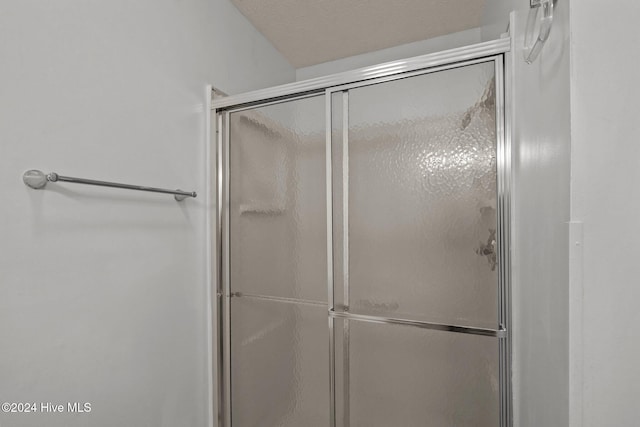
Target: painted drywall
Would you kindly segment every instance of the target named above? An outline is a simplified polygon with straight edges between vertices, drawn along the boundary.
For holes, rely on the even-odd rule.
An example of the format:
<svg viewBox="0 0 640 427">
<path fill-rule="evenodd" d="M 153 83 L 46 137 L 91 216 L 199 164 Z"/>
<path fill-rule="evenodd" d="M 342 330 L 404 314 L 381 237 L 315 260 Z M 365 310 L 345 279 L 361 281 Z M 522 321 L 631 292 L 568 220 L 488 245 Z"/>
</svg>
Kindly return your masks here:
<svg viewBox="0 0 640 427">
<path fill-rule="evenodd" d="M 0 15 L 0 178 L 3 200 L 0 211 L 0 402 L 36 402 L 38 414 L 0 413 L 1 426 L 210 426 L 209 370 L 206 235 L 205 223 L 210 207 L 206 202 L 205 84 L 213 84 L 229 94 L 293 81 L 294 70 L 227 0 L 54 1 L 3 2 Z M 171 196 L 58 183 L 36 191 L 22 185 L 22 171 L 33 168 L 75 176 L 199 191 L 198 199 L 176 203 Z M 90 414 L 42 413 L 40 403 L 65 404 L 69 402 L 91 403 Z"/>
<path fill-rule="evenodd" d="M 638 216 L 640 209 L 640 145 L 638 141 L 640 126 L 637 116 L 640 88 L 637 83 L 640 53 L 637 47 L 637 23 L 640 18 L 640 4 L 627 0 L 615 1 L 615 7 L 602 7 L 601 3 L 591 0 L 571 2 L 572 54 L 571 92 L 572 96 L 572 220 L 582 224 L 582 258 L 575 258 L 572 281 L 583 300 L 581 318 L 576 318 L 575 328 L 581 335 L 582 346 L 576 349 L 577 358 L 571 361 L 582 365 L 583 375 L 582 403 L 576 414 L 578 422 L 571 425 L 585 427 L 638 425 L 638 397 L 640 393 L 640 346 L 636 326 L 640 321 L 639 299 L 640 253 L 636 241 L 640 231 Z"/>
<path fill-rule="evenodd" d="M 296 69 L 296 80 L 299 81 L 378 64 L 441 51 L 499 38 L 504 33 L 508 31 L 510 12 L 516 10 L 527 10 L 529 6 L 528 0 L 489 0 L 484 5 L 480 27 L 453 33 L 416 42 L 401 45 L 310 66 Z"/>
<path fill-rule="evenodd" d="M 386 0 L 318 0 L 310 1 L 288 0 L 267 1 L 261 0 L 232 0 L 238 8 L 278 49 L 296 67 L 304 67 L 407 43 L 418 41 L 469 29 L 479 26 L 486 0 L 458 0 L 454 3 L 438 0 L 404 0 L 400 3 Z"/>
<path fill-rule="evenodd" d="M 528 9 L 530 4 L 529 0 L 490 0 L 485 3 L 483 11 L 481 31 L 481 37 L 482 41 L 492 40 L 499 37 L 508 30 L 510 19 L 510 13 L 513 11 L 520 11 Z"/>
<path fill-rule="evenodd" d="M 553 32 L 539 58 L 531 65 L 526 64 L 523 56 L 524 34 L 528 10 L 515 12 L 511 24 L 513 39 L 512 57 L 514 70 L 513 93 L 514 121 L 513 126 L 512 253 L 512 301 L 514 425 L 518 427 L 567 426 L 569 422 L 569 262 L 570 172 L 570 104 L 569 1 L 561 0 L 556 8 Z"/>
<path fill-rule="evenodd" d="M 477 43 L 481 41 L 481 30 L 476 28 L 426 40 L 402 45 L 336 60 L 327 62 L 312 66 L 296 69 L 296 80 L 299 81 L 355 69 L 365 67 L 382 63 L 436 52 Z"/>
<path fill-rule="evenodd" d="M 396 46 L 306 67 L 298 68 L 296 72 L 296 80 L 299 81 L 383 63 L 460 47 L 498 38 L 508 30 L 510 12 L 514 10 L 528 10 L 528 1 L 498 0 L 486 1 L 484 8 L 480 27 L 453 33 L 416 42 Z"/>
</svg>

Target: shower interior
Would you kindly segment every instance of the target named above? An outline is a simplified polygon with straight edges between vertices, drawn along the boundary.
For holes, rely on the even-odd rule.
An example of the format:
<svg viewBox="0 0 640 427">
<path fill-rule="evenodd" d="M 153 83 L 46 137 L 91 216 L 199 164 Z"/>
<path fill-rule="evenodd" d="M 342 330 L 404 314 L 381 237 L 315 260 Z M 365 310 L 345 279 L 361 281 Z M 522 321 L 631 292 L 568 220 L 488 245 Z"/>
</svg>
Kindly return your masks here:
<svg viewBox="0 0 640 427">
<path fill-rule="evenodd" d="M 219 225 L 218 242 L 221 252 L 219 275 L 219 409 L 222 425 L 238 427 L 301 426 L 510 426 L 508 259 L 508 142 L 505 137 L 504 96 L 504 51 L 480 54 L 470 60 L 466 50 L 439 65 L 329 86 L 324 89 L 218 108 Z"/>
</svg>

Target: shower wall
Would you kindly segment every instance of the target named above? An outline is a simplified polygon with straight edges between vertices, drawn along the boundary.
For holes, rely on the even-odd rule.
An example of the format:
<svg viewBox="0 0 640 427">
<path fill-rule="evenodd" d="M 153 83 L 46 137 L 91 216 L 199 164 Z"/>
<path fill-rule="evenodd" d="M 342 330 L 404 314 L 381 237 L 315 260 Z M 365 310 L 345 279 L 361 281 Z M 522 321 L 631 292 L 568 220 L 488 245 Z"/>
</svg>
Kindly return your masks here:
<svg viewBox="0 0 640 427">
<path fill-rule="evenodd" d="M 0 204 L 0 402 L 90 402 L 91 413 L 79 414 L 58 413 L 0 414 L 1 426 L 209 426 L 209 404 L 213 399 L 208 388 L 210 357 L 206 336 L 209 325 L 207 311 L 206 198 L 205 84 L 213 83 L 229 94 L 293 81 L 294 70 L 227 0 L 51 1 L 2 2 L 0 17 L 0 81 L 0 178 L 3 200 Z M 49 184 L 45 190 L 30 190 L 21 183 L 22 172 L 33 167 L 68 175 L 198 191 L 198 198 L 177 203 L 170 196 L 65 184 Z"/>
<path fill-rule="evenodd" d="M 569 247 L 571 140 L 570 105 L 569 0 L 558 0 L 553 27 L 550 38 L 537 61 L 529 66 L 523 59 L 524 35 L 527 11 L 514 13 L 511 20 L 514 79 L 512 87 L 514 120 L 513 127 L 513 234 L 512 238 L 513 322 L 514 329 L 513 352 L 514 424 L 518 427 L 567 426 L 569 422 L 570 335 L 569 326 L 570 309 L 569 296 Z"/>
</svg>

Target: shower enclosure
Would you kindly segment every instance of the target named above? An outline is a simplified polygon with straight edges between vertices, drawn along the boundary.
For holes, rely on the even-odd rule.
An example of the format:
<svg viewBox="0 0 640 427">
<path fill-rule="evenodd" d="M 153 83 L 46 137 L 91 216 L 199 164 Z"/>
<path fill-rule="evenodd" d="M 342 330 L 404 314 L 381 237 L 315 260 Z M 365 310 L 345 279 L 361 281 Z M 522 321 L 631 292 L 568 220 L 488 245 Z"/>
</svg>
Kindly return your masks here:
<svg viewBox="0 0 640 427">
<path fill-rule="evenodd" d="M 510 40 L 500 40 L 252 93 L 213 100 L 217 119 L 218 223 L 218 386 L 220 425 L 230 427 L 290 427 L 511 426 L 509 306 L 509 143 L 506 129 L 504 79 Z"/>
</svg>

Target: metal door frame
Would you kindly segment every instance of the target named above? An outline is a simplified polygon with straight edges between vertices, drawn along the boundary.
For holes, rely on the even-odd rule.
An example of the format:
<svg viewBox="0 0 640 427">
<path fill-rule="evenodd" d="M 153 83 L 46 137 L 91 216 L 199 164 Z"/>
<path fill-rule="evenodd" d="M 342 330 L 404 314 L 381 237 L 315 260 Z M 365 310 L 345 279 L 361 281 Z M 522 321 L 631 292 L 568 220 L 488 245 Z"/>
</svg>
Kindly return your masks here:
<svg viewBox="0 0 640 427">
<path fill-rule="evenodd" d="M 335 427 L 335 372 L 334 319 L 338 318 L 383 323 L 401 324 L 423 328 L 498 337 L 499 350 L 499 381 L 500 427 L 512 427 L 511 352 L 511 277 L 510 266 L 511 176 L 511 120 L 506 108 L 510 103 L 507 82 L 511 39 L 505 38 L 470 46 L 383 64 L 329 76 L 213 100 L 210 108 L 216 115 L 216 223 L 214 240 L 218 256 L 215 261 L 216 271 L 214 278 L 217 300 L 216 328 L 218 339 L 215 345 L 213 366 L 218 380 L 216 405 L 219 427 L 231 427 L 231 398 L 230 299 L 229 254 L 230 238 L 229 213 L 229 113 L 237 111 L 315 96 L 325 95 L 326 110 L 327 257 L 328 315 L 330 342 L 330 427 Z M 495 329 L 487 329 L 369 316 L 334 311 L 333 231 L 331 131 L 332 127 L 331 104 L 332 93 L 344 91 L 343 103 L 349 102 L 346 90 L 485 62 L 494 62 L 496 86 L 497 188 L 498 300 L 498 324 Z"/>
</svg>

